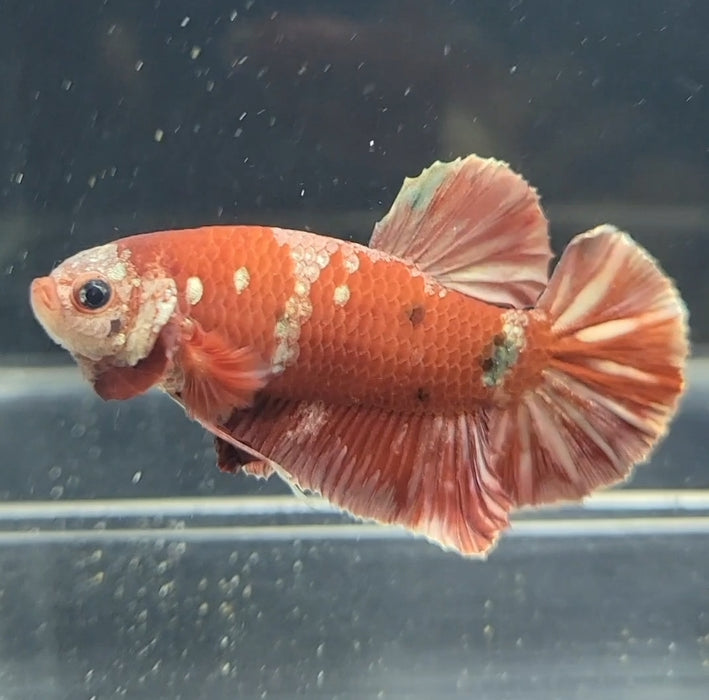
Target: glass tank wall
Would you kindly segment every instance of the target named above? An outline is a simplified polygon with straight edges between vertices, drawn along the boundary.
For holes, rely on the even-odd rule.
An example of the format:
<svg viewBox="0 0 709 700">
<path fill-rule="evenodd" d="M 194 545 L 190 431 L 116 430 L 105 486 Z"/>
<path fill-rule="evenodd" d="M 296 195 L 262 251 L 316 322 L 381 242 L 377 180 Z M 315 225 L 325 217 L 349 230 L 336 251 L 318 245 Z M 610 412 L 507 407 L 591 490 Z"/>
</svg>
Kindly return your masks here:
<svg viewBox="0 0 709 700">
<path fill-rule="evenodd" d="M 0 2 L 0 581 L 0 698 L 378 698 L 405 697 L 690 699 L 709 696 L 709 362 L 702 350 L 709 337 L 709 105 L 707 94 L 709 5 L 699 2 L 530 2 L 324 1 Z M 254 223 L 306 229 L 366 243 L 374 223 L 386 213 L 402 181 L 433 161 L 473 152 L 502 158 L 526 176 L 541 192 L 557 254 L 575 234 L 607 220 L 631 232 L 677 281 L 690 309 L 693 345 L 688 392 L 666 442 L 626 485 L 597 495 L 581 506 L 522 512 L 486 562 L 466 560 L 398 530 L 355 522 L 331 508 L 296 497 L 277 479 L 264 482 L 218 472 L 211 438 L 166 397 L 155 392 L 128 402 L 102 402 L 35 322 L 28 303 L 29 282 L 78 250 L 136 232 L 209 224 Z"/>
</svg>

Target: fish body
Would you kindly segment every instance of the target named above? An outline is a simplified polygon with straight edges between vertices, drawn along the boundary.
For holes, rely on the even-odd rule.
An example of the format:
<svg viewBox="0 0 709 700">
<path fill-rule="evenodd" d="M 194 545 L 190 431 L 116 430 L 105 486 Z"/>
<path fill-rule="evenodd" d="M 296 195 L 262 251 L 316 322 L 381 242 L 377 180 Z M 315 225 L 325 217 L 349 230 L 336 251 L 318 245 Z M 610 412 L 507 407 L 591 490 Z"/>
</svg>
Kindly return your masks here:
<svg viewBox="0 0 709 700">
<path fill-rule="evenodd" d="M 474 157 L 435 165 L 405 182 L 390 212 L 375 228 L 369 247 L 310 233 L 263 226 L 218 226 L 135 235 L 77 254 L 31 286 L 34 313 L 51 336 L 70 351 L 97 392 L 105 399 L 127 399 L 155 386 L 167 392 L 216 437 L 219 467 L 266 477 L 276 473 L 299 488 L 315 491 L 358 516 L 405 526 L 463 554 L 485 554 L 508 523 L 509 512 L 515 507 L 577 498 L 626 477 L 635 463 L 645 458 L 665 432 L 683 389 L 683 367 L 688 350 L 686 312 L 676 289 L 648 254 L 625 234 L 605 225 L 574 238 L 550 280 L 547 223 L 534 190 L 502 162 Z"/>
<path fill-rule="evenodd" d="M 176 313 L 197 325 L 206 334 L 216 334 L 226 347 L 249 347 L 269 368 L 268 394 L 282 398 L 368 405 L 405 412 L 454 412 L 475 410 L 482 402 L 502 401 L 529 386 L 544 364 L 544 338 L 549 339 L 548 324 L 540 312 L 510 310 L 491 305 L 445 287 L 410 263 L 360 245 L 310 233 L 265 227 L 219 226 L 130 237 L 117 242 L 117 255 L 133 261 L 139 269 L 156 269 L 161 276 L 174 280 L 177 299 Z M 506 327 L 525 326 L 528 342 L 538 350 L 521 355 L 502 393 L 485 361 L 495 352 L 494 339 L 504 337 Z"/>
</svg>

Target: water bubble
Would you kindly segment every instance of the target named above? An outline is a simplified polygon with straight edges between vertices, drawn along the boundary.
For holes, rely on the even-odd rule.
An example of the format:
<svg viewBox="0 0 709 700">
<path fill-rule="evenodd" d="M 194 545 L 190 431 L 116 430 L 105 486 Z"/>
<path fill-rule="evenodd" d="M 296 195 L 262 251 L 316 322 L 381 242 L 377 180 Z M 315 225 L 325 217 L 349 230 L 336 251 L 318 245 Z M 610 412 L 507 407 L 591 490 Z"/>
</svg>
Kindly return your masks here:
<svg viewBox="0 0 709 700">
<path fill-rule="evenodd" d="M 83 437 L 86 433 L 86 425 L 79 423 L 77 423 L 72 426 L 70 433 L 71 437 L 75 438 L 79 438 Z"/>
</svg>

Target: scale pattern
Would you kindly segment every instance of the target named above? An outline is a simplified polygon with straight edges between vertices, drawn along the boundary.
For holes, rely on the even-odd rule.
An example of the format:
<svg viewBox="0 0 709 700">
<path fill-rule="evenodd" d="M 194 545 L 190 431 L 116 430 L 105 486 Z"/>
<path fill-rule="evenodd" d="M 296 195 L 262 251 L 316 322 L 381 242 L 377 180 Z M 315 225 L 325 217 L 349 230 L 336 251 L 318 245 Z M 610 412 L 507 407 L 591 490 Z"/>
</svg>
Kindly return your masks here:
<svg viewBox="0 0 709 700">
<path fill-rule="evenodd" d="M 269 394 L 297 400 L 319 400 L 336 404 L 362 404 L 403 412 L 456 412 L 473 410 L 481 404 L 506 397 L 498 388 L 485 383 L 483 375 L 496 350 L 495 339 L 503 338 L 507 311 L 446 289 L 402 260 L 356 244 L 307 233 L 262 227 L 214 227 L 191 230 L 172 237 L 169 232 L 124 240 L 134 260 L 149 267 L 150 261 L 175 279 L 185 312 L 208 332 L 218 330 L 233 347 L 253 346 L 272 367 L 274 375 L 266 390 Z M 525 347 L 509 376 L 510 386 L 528 387 L 547 356 L 530 346 L 530 340 L 543 335 L 543 328 L 530 328 L 524 312 L 513 312 L 524 320 Z M 190 287 L 197 278 L 201 283 L 201 298 L 189 308 Z"/>
</svg>

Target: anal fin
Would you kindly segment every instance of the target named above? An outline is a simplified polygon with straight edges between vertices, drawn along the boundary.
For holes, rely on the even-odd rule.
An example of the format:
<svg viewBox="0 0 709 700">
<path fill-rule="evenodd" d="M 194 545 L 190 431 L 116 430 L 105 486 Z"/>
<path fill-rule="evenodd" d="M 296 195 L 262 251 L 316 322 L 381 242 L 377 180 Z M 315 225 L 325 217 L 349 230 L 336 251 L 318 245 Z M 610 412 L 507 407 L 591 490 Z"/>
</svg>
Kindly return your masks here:
<svg viewBox="0 0 709 700">
<path fill-rule="evenodd" d="M 442 545 L 467 555 L 483 555 L 495 542 L 500 531 L 508 526 L 509 501 L 487 463 L 486 416 L 484 412 L 449 417 L 432 415 L 404 415 L 372 408 L 335 406 L 262 397 L 252 409 L 234 412 L 224 430 L 243 444 L 272 460 L 276 472 L 299 488 L 316 493 L 358 517 L 383 523 L 401 525 Z"/>
</svg>

